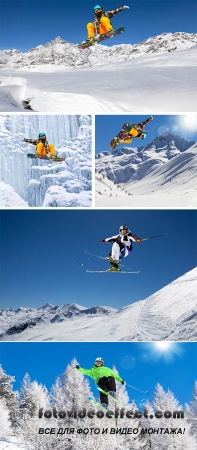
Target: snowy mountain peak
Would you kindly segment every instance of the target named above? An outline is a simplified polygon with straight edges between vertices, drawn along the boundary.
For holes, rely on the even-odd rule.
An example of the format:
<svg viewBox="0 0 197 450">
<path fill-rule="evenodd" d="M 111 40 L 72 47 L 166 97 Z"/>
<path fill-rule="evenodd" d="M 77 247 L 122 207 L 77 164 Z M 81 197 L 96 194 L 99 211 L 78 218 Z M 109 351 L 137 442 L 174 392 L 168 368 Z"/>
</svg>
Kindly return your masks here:
<svg viewBox="0 0 197 450">
<path fill-rule="evenodd" d="M 140 43 L 134 45 L 128 44 L 115 45 L 111 47 L 99 44 L 88 49 L 84 52 L 82 49 L 78 48 L 77 44 L 73 44 L 66 41 L 59 36 L 53 40 L 43 45 L 38 46 L 29 50 L 25 54 L 16 50 L 10 50 L 0 51 L 0 67 L 29 67 L 46 64 L 51 64 L 69 66 L 69 67 L 80 66 L 86 67 L 99 65 L 108 62 L 115 62 L 140 56 L 148 53 L 151 54 L 169 52 L 188 49 L 197 45 L 197 34 L 192 34 L 179 32 L 177 33 L 164 33 L 161 35 L 149 38 Z"/>
<path fill-rule="evenodd" d="M 102 207 L 117 206 L 135 207 L 147 205 L 160 207 L 161 203 L 166 206 L 181 206 L 196 205 L 195 194 L 197 174 L 197 145 L 195 142 L 170 133 L 166 131 L 145 146 L 137 148 L 124 147 L 112 152 L 103 152 L 97 155 L 95 163 L 96 173 L 95 177 L 96 181 L 95 185 L 96 189 L 96 206 Z"/>
<path fill-rule="evenodd" d="M 53 308 L 53 305 L 47 302 L 48 303 L 44 304 L 42 307 L 38 308 L 43 310 L 44 308 L 45 310 Z"/>
<path fill-rule="evenodd" d="M 68 307 L 72 307 L 76 304 L 65 305 L 62 307 L 55 306 L 53 310 L 43 312 L 41 309 L 19 308 L 20 312 L 2 310 L 2 315 L 0 313 L 1 341 L 32 340 L 73 341 L 73 324 L 75 331 L 75 340 L 82 341 L 146 341 L 151 340 L 155 341 L 160 340 L 190 340 L 192 341 L 197 339 L 196 325 L 197 309 L 196 297 L 197 283 L 197 268 L 196 268 L 183 275 L 144 300 L 139 301 L 125 307 L 118 311 L 116 309 L 105 306 L 99 306 L 87 308 L 76 305 L 81 310 L 71 311 Z"/>
<path fill-rule="evenodd" d="M 169 147 L 173 145 L 174 146 L 180 151 L 178 152 L 182 152 L 186 150 L 195 144 L 195 141 L 189 140 L 188 140 L 177 135 L 174 135 L 167 131 L 165 131 L 154 139 L 148 144 L 142 147 L 138 147 L 138 152 L 140 152 L 145 150 L 152 149 L 155 145 L 155 149 L 162 150 L 165 146 L 167 150 L 168 145 Z"/>
</svg>

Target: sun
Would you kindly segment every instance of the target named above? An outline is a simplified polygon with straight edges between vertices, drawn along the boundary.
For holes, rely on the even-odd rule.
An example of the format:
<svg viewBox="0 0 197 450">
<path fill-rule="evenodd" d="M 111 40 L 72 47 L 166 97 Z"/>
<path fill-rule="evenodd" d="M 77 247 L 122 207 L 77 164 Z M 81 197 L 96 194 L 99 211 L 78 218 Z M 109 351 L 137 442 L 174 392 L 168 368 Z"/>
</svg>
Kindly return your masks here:
<svg viewBox="0 0 197 450">
<path fill-rule="evenodd" d="M 161 358 L 164 358 L 165 361 L 172 361 L 175 357 L 180 356 L 182 352 L 181 347 L 181 346 L 174 342 L 170 341 L 158 341 L 152 343 L 152 354 L 153 358 L 157 360 Z"/>
<path fill-rule="evenodd" d="M 157 349 L 162 351 L 166 351 L 170 350 L 171 345 L 172 347 L 172 342 L 162 341 L 158 341 L 160 342 L 156 342 L 155 345 Z"/>
<path fill-rule="evenodd" d="M 180 117 L 182 124 L 183 127 L 188 130 L 195 131 L 197 132 L 197 115 L 189 114 L 181 116 Z"/>
</svg>

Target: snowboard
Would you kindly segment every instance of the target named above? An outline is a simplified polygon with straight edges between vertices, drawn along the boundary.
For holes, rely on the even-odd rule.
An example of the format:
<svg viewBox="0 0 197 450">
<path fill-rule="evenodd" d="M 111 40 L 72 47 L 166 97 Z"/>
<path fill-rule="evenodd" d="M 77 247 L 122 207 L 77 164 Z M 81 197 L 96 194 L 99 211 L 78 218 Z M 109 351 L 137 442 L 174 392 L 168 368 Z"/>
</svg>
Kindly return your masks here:
<svg viewBox="0 0 197 450">
<path fill-rule="evenodd" d="M 95 39 L 91 42 L 85 42 L 78 45 L 78 47 L 83 49 L 91 47 L 91 46 L 96 44 L 97 42 L 101 42 L 109 38 L 111 38 L 117 35 L 121 34 L 125 31 L 125 27 L 120 27 L 112 32 L 108 32 L 99 36 L 99 38 Z"/>
<path fill-rule="evenodd" d="M 34 154 L 28 153 L 27 156 L 29 158 L 39 159 L 51 161 L 60 162 L 65 161 L 65 158 L 60 158 L 56 156 L 49 156 L 51 157 L 46 156 L 42 156 Z"/>
</svg>

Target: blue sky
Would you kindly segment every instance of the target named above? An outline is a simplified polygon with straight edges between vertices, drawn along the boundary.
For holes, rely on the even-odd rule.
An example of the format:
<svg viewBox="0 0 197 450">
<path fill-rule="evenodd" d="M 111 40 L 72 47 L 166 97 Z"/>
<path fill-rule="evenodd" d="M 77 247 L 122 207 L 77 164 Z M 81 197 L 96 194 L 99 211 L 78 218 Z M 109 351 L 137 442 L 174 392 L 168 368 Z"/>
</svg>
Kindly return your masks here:
<svg viewBox="0 0 197 450">
<path fill-rule="evenodd" d="M 124 306 L 145 298 L 193 268 L 197 265 L 196 244 L 196 222 L 197 212 L 192 210 L 87 210 L 0 210 L 1 228 L 1 308 L 9 307 L 15 309 L 20 306 L 39 307 L 49 302 L 55 305 L 69 304 L 75 302 L 86 307 L 101 305 L 107 305 L 118 309 Z M 85 250 L 95 253 L 104 257 L 108 256 L 111 245 L 99 242 L 102 239 L 118 234 L 121 224 L 127 224 L 132 233 L 143 238 L 167 232 L 170 235 L 143 242 L 140 244 L 134 243 L 132 253 L 122 261 L 130 268 L 142 271 L 138 274 L 87 273 L 85 269 L 94 270 L 106 270 L 109 266 L 108 262 L 85 254 Z"/>
<path fill-rule="evenodd" d="M 148 390 L 150 395 L 148 397 L 152 398 L 155 386 L 159 382 L 166 391 L 170 389 L 182 405 L 191 400 L 194 383 L 197 378 L 197 343 L 174 343 L 169 347 L 168 351 L 162 351 L 156 347 L 157 343 L 147 343 L 143 342 L 139 343 L 79 343 L 1 343 L 1 362 L 6 373 L 15 377 L 14 389 L 19 389 L 22 380 L 26 372 L 28 372 L 32 381 L 36 380 L 40 383 L 45 384 L 49 390 L 55 380 L 53 378 L 60 375 L 66 368 L 73 358 L 76 357 L 81 367 L 90 368 L 93 366 L 95 358 L 100 356 L 104 358 L 105 366 L 112 367 L 115 365 L 121 377 L 129 384 L 143 390 Z M 137 403 L 147 396 L 128 387 L 128 391 L 130 400 L 134 399 Z M 96 391 L 94 381 L 88 378 L 95 395 Z"/>
<path fill-rule="evenodd" d="M 146 140 L 134 139 L 131 144 L 126 144 L 126 146 L 133 147 L 141 147 L 142 145 L 146 145 L 150 142 L 157 136 L 161 135 L 165 131 L 169 131 L 171 134 L 178 135 L 183 138 L 197 142 L 197 116 L 190 114 L 185 115 L 153 115 L 153 121 L 146 126 L 147 136 Z M 123 124 L 129 122 L 134 123 L 139 123 L 147 119 L 152 114 L 148 115 L 96 115 L 95 130 L 95 149 L 97 154 L 103 151 L 111 151 L 109 143 L 118 133 L 121 129 Z M 117 148 L 121 148 L 125 146 L 124 143 Z"/>
<path fill-rule="evenodd" d="M 77 44 L 86 38 L 86 24 L 93 20 L 93 9 L 95 2 L 88 0 L 69 1 L 61 0 L 1 0 L 1 22 L 0 49 L 11 49 L 15 48 L 21 51 L 26 51 L 39 45 L 43 45 L 48 42 L 59 36 L 68 42 Z M 146 39 L 160 34 L 164 32 L 170 32 L 174 33 L 179 31 L 191 33 L 196 33 L 197 29 L 196 14 L 197 4 L 196 0 L 139 0 L 134 3 L 130 0 L 125 2 L 131 9 L 123 11 L 112 19 L 112 23 L 114 28 L 122 26 L 126 26 L 126 32 L 122 35 L 113 39 L 105 41 L 105 45 L 109 46 L 122 43 L 129 43 L 133 44 L 138 43 Z M 106 11 L 116 8 L 122 3 L 116 0 L 110 1 L 106 0 L 103 5 Z"/>
</svg>

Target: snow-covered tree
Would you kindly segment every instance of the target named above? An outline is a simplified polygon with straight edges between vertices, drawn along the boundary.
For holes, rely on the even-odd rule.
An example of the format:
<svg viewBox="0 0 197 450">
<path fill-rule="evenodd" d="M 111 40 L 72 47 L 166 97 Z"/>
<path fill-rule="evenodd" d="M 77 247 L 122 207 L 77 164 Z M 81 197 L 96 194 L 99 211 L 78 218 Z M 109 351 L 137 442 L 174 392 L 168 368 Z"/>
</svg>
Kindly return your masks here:
<svg viewBox="0 0 197 450">
<path fill-rule="evenodd" d="M 15 380 L 16 379 L 12 376 L 7 375 L 5 371 L 3 369 L 1 364 L 0 367 L 0 399 L 4 399 L 9 413 L 9 418 L 12 427 L 16 427 L 17 426 L 18 416 L 18 411 L 17 394 L 13 392 L 13 386 L 12 384 Z"/>
<path fill-rule="evenodd" d="M 7 436 L 12 434 L 11 423 L 9 417 L 9 411 L 6 405 L 6 402 L 4 398 L 0 398 L 0 436 L 3 438 L 7 437 Z"/>
<path fill-rule="evenodd" d="M 38 411 L 41 406 L 46 409 L 49 405 L 49 395 L 46 387 L 39 384 L 35 381 L 31 382 L 30 378 L 28 374 L 26 374 L 23 380 L 21 388 L 19 395 L 19 404 L 21 415 L 24 420 L 27 416 L 32 417 L 38 416 Z"/>
<path fill-rule="evenodd" d="M 186 411 L 187 419 L 189 423 L 191 426 L 191 434 L 197 438 L 197 380 L 194 385 L 194 390 L 193 392 L 192 399 L 189 405 L 187 403 L 186 407 Z"/>
<path fill-rule="evenodd" d="M 190 434 L 190 427 L 185 418 L 179 418 L 173 417 L 173 412 L 178 411 L 183 411 L 182 407 L 171 391 L 169 389 L 166 393 L 159 382 L 156 387 L 152 404 L 147 405 L 147 407 L 149 418 L 143 421 L 144 427 L 159 430 L 158 433 L 144 435 L 144 439 L 143 442 L 146 443 L 145 449 L 153 448 L 155 450 L 186 450 L 194 450 L 196 445 L 194 438 Z M 155 411 L 159 411 L 162 413 L 162 417 L 158 418 L 155 417 Z M 172 429 L 177 430 L 177 432 L 171 432 Z M 150 418 L 150 414 L 154 416 L 153 418 Z M 163 429 L 162 433 L 159 432 Z M 178 433 L 179 430 L 183 431 Z"/>
</svg>

